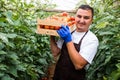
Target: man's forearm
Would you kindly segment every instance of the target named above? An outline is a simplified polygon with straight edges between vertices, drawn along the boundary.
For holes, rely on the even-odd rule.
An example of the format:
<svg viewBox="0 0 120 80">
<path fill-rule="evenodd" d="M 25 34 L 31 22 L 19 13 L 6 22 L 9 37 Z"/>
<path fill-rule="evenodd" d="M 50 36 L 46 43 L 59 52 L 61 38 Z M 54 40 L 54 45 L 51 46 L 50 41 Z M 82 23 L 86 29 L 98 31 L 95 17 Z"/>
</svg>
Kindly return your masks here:
<svg viewBox="0 0 120 80">
<path fill-rule="evenodd" d="M 74 65 L 76 69 L 82 69 L 87 63 L 87 61 L 79 54 L 80 53 L 76 51 L 78 50 L 76 50 L 74 45 L 72 41 L 70 42 L 69 42 L 66 44 L 68 49 L 68 51 L 70 58 Z"/>
<path fill-rule="evenodd" d="M 53 56 L 55 56 L 55 57 L 59 54 L 60 50 L 57 46 L 55 39 L 55 36 L 50 36 L 50 45 Z"/>
</svg>

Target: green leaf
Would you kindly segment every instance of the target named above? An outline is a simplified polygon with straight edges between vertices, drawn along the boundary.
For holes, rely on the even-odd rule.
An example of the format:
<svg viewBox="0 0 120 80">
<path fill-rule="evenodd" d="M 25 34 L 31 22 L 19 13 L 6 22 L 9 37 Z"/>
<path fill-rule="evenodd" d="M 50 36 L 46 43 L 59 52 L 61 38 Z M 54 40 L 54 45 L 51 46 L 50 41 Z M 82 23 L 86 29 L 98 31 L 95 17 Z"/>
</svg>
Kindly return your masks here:
<svg viewBox="0 0 120 80">
<path fill-rule="evenodd" d="M 10 23 L 8 24 L 14 25 L 14 22 L 9 18 L 7 18 L 7 21 Z"/>
<path fill-rule="evenodd" d="M 17 26 L 21 26 L 23 24 L 20 23 L 20 19 L 18 19 L 14 21 L 14 25 Z"/>
<path fill-rule="evenodd" d="M 18 35 L 17 37 L 23 40 L 24 40 L 28 39 L 24 36 L 22 36 Z"/>
<path fill-rule="evenodd" d="M 103 36 L 106 35 L 113 35 L 115 33 L 108 31 L 104 32 L 102 32 L 99 34 Z"/>
<path fill-rule="evenodd" d="M 120 63 L 119 63 L 115 65 L 118 67 L 116 68 L 120 69 Z"/>
<path fill-rule="evenodd" d="M 110 54 L 106 56 L 105 63 L 108 63 L 112 57 L 113 55 L 114 54 Z"/>
<path fill-rule="evenodd" d="M 6 42 L 6 46 L 7 45 L 13 48 L 16 48 L 14 43 L 10 42 Z"/>
<path fill-rule="evenodd" d="M 11 38 L 13 38 L 17 36 L 16 34 L 7 34 L 9 35 L 2 33 L 0 33 L 0 40 L 1 38 L 3 42 L 7 44 L 5 45 L 8 45 L 13 48 L 15 48 L 15 47 L 14 43 L 8 41 L 8 37 Z"/>
<path fill-rule="evenodd" d="M 48 64 L 46 60 L 47 59 L 41 58 L 37 60 L 39 61 L 38 62 L 41 64 L 45 64 L 44 65 Z"/>
<path fill-rule="evenodd" d="M 26 64 L 21 64 L 23 63 L 17 65 L 17 70 L 24 71 L 22 72 L 26 71 Z"/>
<path fill-rule="evenodd" d="M 14 60 L 17 60 L 18 58 L 17 54 L 13 52 L 9 52 L 9 57 Z"/>
<path fill-rule="evenodd" d="M 5 35 L 9 38 L 14 38 L 18 35 L 14 33 L 15 34 L 7 34 Z"/>
<path fill-rule="evenodd" d="M 120 77 L 120 69 L 119 69 L 117 70 L 116 70 L 111 73 L 110 80 L 118 80 Z"/>
<path fill-rule="evenodd" d="M 41 74 L 46 74 L 41 70 L 43 69 L 36 69 L 38 73 L 39 72 Z"/>
<path fill-rule="evenodd" d="M 7 39 L 6 34 L 2 33 L 0 33 L 0 40 L 1 38 L 3 42 L 7 43 L 8 41 L 8 37 Z"/>
<path fill-rule="evenodd" d="M 23 25 L 19 27 L 19 31 L 20 30 L 27 32 L 32 32 L 32 31 L 29 27 L 25 26 L 24 27 Z"/>
<path fill-rule="evenodd" d="M 8 18 L 10 18 L 8 19 L 12 18 L 12 11 L 8 11 L 4 12 L 4 15 Z"/>
<path fill-rule="evenodd" d="M 10 67 L 9 72 L 9 73 L 13 75 L 14 77 L 18 77 L 17 72 L 17 70 L 15 66 L 10 66 L 9 69 Z"/>
<path fill-rule="evenodd" d="M 6 54 L 8 53 L 2 50 L 0 50 L 0 55 L 2 54 Z"/>
<path fill-rule="evenodd" d="M 5 71 L 7 70 L 8 66 L 3 64 L 0 65 L 0 70 Z"/>
<path fill-rule="evenodd" d="M 16 80 L 12 78 L 9 76 L 9 75 L 5 75 L 0 79 L 3 80 Z"/>
<path fill-rule="evenodd" d="M 95 27 L 98 28 L 105 28 L 108 23 L 109 25 L 109 22 L 102 22 L 98 23 Z"/>
<path fill-rule="evenodd" d="M 4 44 L 0 42 L 0 50 L 4 48 L 6 46 Z"/>
<path fill-rule="evenodd" d="M 1 17 L 0 20 L 0 22 L 2 22 L 6 21 L 6 19 Z"/>
<path fill-rule="evenodd" d="M 4 76 L 5 73 L 3 71 L 1 72 L 0 73 L 0 77 Z"/>
<path fill-rule="evenodd" d="M 3 14 L 5 14 L 7 18 L 5 19 L 10 23 L 8 24 L 14 25 L 14 23 L 12 19 L 12 12 L 10 11 L 8 11 Z"/>
<path fill-rule="evenodd" d="M 0 26 L 6 26 L 7 24 L 3 22 L 0 22 Z"/>
</svg>

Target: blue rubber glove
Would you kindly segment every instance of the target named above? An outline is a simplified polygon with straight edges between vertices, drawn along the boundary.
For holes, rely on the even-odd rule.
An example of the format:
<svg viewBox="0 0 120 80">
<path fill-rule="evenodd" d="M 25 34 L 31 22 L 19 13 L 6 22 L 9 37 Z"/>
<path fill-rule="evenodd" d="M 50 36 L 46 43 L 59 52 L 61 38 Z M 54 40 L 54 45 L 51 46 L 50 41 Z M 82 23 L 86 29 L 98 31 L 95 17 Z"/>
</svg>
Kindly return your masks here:
<svg viewBox="0 0 120 80">
<path fill-rule="evenodd" d="M 71 41 L 72 41 L 71 34 L 68 26 L 63 26 L 63 24 L 59 30 L 57 30 L 57 32 L 61 38 L 66 42 L 64 43 L 67 43 Z"/>
</svg>

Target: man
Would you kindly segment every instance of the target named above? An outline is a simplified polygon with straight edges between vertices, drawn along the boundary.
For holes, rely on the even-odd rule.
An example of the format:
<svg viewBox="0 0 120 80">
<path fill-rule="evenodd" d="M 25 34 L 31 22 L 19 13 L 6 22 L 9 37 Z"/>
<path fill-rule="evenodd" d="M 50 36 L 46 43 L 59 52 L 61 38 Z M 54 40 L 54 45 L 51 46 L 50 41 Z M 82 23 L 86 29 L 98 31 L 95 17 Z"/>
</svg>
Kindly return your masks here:
<svg viewBox="0 0 120 80">
<path fill-rule="evenodd" d="M 97 37 L 89 30 L 89 26 L 92 24 L 93 18 L 94 13 L 93 8 L 88 5 L 81 5 L 78 9 L 76 13 L 75 20 L 76 30 L 71 33 L 68 27 L 63 25 L 61 27 L 57 32 L 61 38 L 61 39 L 56 42 L 55 37 L 53 36 L 50 37 L 51 49 L 53 56 L 58 56 L 59 52 L 60 54 L 60 56 L 58 62 L 57 62 L 55 71 L 54 75 L 53 80 L 85 80 L 85 76 L 86 72 L 85 69 L 86 65 L 91 64 L 94 57 L 97 51 L 97 48 L 99 43 Z"/>
</svg>

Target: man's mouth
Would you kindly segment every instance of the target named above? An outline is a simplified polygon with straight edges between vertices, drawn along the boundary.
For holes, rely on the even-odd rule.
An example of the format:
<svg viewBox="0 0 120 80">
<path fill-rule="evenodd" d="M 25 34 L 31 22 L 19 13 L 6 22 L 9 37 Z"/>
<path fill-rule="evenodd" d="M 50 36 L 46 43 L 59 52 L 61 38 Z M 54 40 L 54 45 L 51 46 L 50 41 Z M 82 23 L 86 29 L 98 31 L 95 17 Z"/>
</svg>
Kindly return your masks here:
<svg viewBox="0 0 120 80">
<path fill-rule="evenodd" d="M 85 24 L 79 24 L 80 28 L 81 27 L 85 26 Z"/>
</svg>

